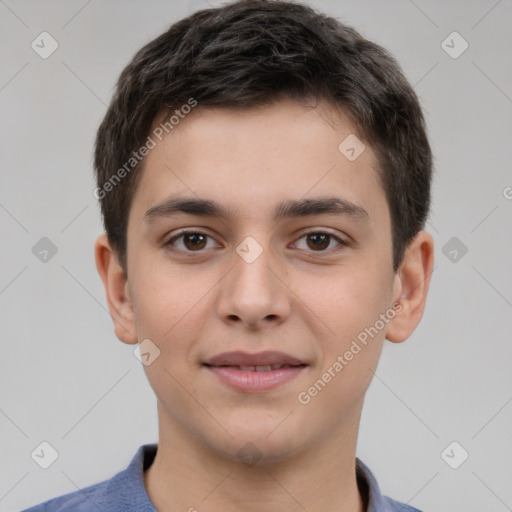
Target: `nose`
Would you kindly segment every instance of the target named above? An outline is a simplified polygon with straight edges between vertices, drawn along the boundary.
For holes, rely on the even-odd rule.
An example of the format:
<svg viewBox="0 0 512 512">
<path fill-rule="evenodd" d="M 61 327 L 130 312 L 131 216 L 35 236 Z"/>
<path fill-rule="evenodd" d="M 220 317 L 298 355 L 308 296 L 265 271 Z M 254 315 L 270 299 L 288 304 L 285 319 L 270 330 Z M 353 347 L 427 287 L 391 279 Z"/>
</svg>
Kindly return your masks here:
<svg viewBox="0 0 512 512">
<path fill-rule="evenodd" d="M 265 248 L 253 262 L 249 259 L 245 259 L 237 253 L 234 257 L 233 268 L 227 274 L 220 284 L 220 292 L 217 303 L 217 312 L 222 321 L 232 326 L 237 324 L 253 330 L 283 323 L 289 317 L 291 308 L 290 303 L 291 292 L 284 281 L 284 272 L 277 263 L 276 258 L 272 257 L 270 249 Z"/>
</svg>

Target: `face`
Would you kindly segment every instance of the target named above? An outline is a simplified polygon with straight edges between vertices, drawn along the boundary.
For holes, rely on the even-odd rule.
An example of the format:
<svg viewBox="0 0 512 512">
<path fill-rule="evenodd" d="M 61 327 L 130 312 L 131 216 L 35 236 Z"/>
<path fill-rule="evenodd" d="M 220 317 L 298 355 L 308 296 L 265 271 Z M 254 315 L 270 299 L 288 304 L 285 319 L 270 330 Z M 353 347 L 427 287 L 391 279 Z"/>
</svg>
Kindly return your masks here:
<svg viewBox="0 0 512 512">
<path fill-rule="evenodd" d="M 268 107 L 242 111 L 223 109 L 196 109 L 149 153 L 131 207 L 128 225 L 126 292 L 133 311 L 133 328 L 139 342 L 148 338 L 161 353 L 145 370 L 159 403 L 160 436 L 169 435 L 235 459 L 249 449 L 270 462 L 318 446 L 318 442 L 338 441 L 357 430 L 363 399 L 379 357 L 383 341 L 396 313 L 391 307 L 398 296 L 397 277 L 393 271 L 390 215 L 385 195 L 378 178 L 375 156 L 368 145 L 356 160 L 349 160 L 338 147 L 355 129 L 341 116 L 333 123 L 326 104 L 313 109 L 290 101 L 283 101 Z"/>
</svg>

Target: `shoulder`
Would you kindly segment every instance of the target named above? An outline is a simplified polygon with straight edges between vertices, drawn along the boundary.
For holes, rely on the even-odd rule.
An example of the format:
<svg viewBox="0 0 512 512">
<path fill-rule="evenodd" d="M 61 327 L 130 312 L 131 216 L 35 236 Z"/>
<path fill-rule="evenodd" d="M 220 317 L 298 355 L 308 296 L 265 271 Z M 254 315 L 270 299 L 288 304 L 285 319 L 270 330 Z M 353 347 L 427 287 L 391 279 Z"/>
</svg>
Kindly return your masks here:
<svg viewBox="0 0 512 512">
<path fill-rule="evenodd" d="M 366 504 L 366 512 L 422 512 L 411 506 L 393 499 L 381 493 L 377 480 L 369 468 L 358 458 L 356 458 L 356 475 L 360 491 Z"/>
<path fill-rule="evenodd" d="M 397 501 L 393 499 L 383 495 L 383 499 L 388 506 L 389 512 L 421 512 L 420 510 L 411 506 Z"/>
<path fill-rule="evenodd" d="M 105 505 L 105 491 L 110 480 L 95 484 L 80 490 L 69 493 L 49 500 L 24 510 L 23 512 L 88 512 L 92 509 L 97 509 L 102 510 L 102 504 Z"/>
<path fill-rule="evenodd" d="M 132 511 L 141 512 L 156 512 L 146 492 L 143 479 L 143 471 L 152 464 L 157 448 L 157 444 L 148 444 L 140 447 L 127 468 L 121 471 L 108 480 L 103 481 L 64 495 L 49 500 L 27 509 L 21 512 L 89 512 L 93 511 L 124 512 Z"/>
</svg>

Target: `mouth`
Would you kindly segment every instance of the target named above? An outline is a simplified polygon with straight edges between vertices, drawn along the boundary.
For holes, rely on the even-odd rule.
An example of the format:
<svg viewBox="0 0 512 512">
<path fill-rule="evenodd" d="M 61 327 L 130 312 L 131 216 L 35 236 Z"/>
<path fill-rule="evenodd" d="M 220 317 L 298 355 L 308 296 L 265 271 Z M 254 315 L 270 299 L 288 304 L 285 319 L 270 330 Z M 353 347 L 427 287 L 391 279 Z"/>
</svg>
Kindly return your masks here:
<svg viewBox="0 0 512 512">
<path fill-rule="evenodd" d="M 301 360 L 285 353 L 268 351 L 253 354 L 242 352 L 232 352 L 220 354 L 203 363 L 204 367 L 219 379 L 222 383 L 235 390 L 245 392 L 259 392 L 272 390 L 289 382 L 298 376 L 308 365 Z"/>
<path fill-rule="evenodd" d="M 220 368 L 229 368 L 245 372 L 266 372 L 271 371 L 278 370 L 282 368 L 287 368 L 301 366 L 305 366 L 305 365 L 275 364 L 269 365 L 249 365 L 245 366 L 239 365 L 222 365 L 218 366 L 212 365 L 205 365 Z"/>
</svg>

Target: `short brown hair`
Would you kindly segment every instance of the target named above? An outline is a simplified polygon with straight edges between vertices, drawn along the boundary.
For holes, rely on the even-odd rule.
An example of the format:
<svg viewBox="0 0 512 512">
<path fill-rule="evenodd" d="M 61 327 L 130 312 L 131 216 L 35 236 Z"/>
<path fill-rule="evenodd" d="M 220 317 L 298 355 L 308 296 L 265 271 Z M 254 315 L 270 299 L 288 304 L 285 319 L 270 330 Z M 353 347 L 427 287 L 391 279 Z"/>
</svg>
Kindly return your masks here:
<svg viewBox="0 0 512 512">
<path fill-rule="evenodd" d="M 394 58 L 382 47 L 364 38 L 352 28 L 305 5 L 285 0 L 241 0 L 216 8 L 201 10 L 174 24 L 165 32 L 139 50 L 120 75 L 114 95 L 97 133 L 94 160 L 97 183 L 95 195 L 99 198 L 106 233 L 125 270 L 128 214 L 144 158 L 133 159 L 137 148 L 143 147 L 156 118 L 193 101 L 203 108 L 246 108 L 270 104 L 283 96 L 299 101 L 310 98 L 327 101 L 349 117 L 362 141 L 369 143 L 377 155 L 381 180 L 391 214 L 394 271 L 398 269 L 408 243 L 424 226 L 430 206 L 432 158 L 423 115 L 417 96 Z"/>
</svg>

